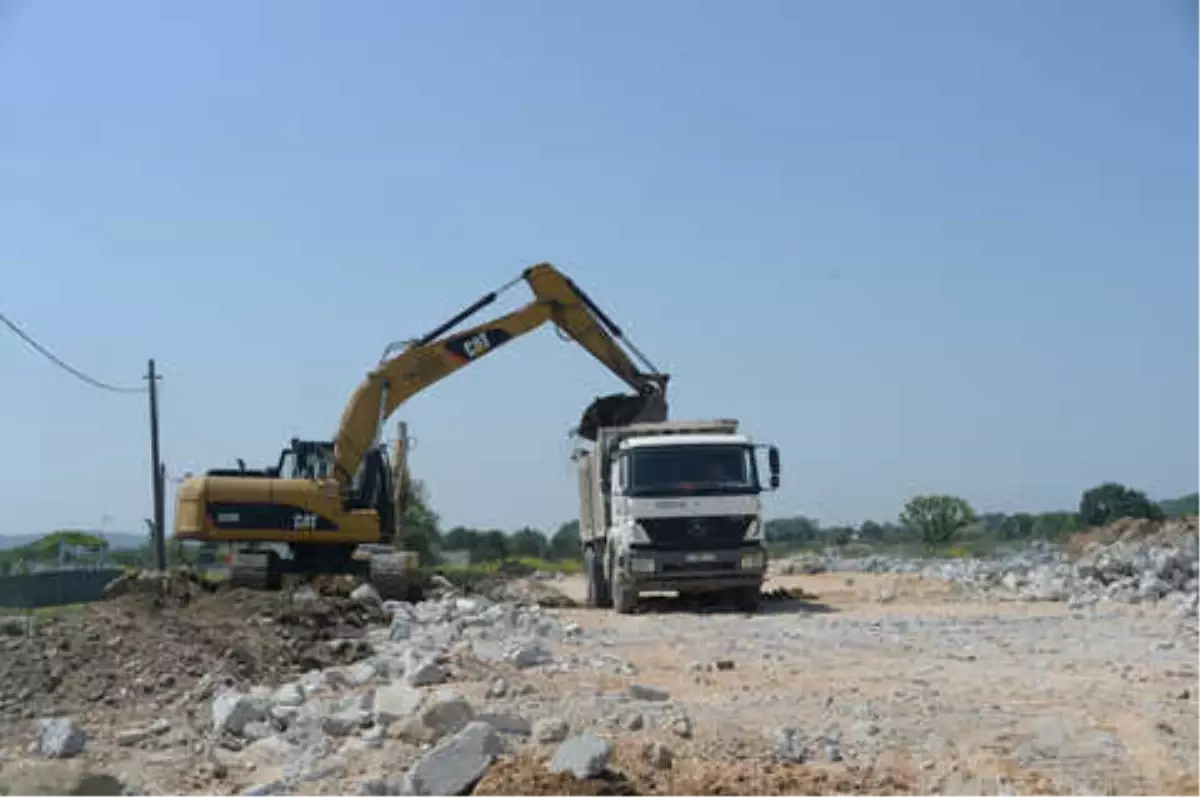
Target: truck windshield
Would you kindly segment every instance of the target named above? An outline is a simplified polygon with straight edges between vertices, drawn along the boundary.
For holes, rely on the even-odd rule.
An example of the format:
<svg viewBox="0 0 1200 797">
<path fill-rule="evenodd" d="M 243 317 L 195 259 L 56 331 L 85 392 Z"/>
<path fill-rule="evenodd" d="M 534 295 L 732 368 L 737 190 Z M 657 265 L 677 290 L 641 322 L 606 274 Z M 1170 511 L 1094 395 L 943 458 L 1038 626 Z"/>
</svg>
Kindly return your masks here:
<svg viewBox="0 0 1200 797">
<path fill-rule="evenodd" d="M 628 476 L 626 493 L 632 496 L 656 496 L 707 493 L 759 493 L 755 463 L 752 450 L 742 445 L 675 445 L 631 449 L 627 455 Z"/>
</svg>

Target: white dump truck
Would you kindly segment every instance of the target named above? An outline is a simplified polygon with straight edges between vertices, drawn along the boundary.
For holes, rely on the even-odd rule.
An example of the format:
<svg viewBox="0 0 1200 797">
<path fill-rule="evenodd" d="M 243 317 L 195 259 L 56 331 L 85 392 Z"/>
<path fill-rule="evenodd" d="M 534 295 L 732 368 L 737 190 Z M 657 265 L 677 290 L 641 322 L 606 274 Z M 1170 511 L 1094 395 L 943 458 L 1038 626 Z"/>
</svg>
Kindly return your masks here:
<svg viewBox="0 0 1200 797">
<path fill-rule="evenodd" d="M 588 605 L 613 607 L 622 614 L 635 610 L 641 593 L 715 594 L 747 611 L 757 611 L 767 564 L 760 493 L 779 487 L 779 452 L 775 445 L 757 444 L 739 432 L 736 419 L 640 423 L 599 429 L 590 448 L 579 448 L 571 455 L 578 467 L 580 494 L 580 535 L 588 582 Z M 770 487 L 764 487 L 760 479 L 758 451 L 766 448 Z"/>
</svg>

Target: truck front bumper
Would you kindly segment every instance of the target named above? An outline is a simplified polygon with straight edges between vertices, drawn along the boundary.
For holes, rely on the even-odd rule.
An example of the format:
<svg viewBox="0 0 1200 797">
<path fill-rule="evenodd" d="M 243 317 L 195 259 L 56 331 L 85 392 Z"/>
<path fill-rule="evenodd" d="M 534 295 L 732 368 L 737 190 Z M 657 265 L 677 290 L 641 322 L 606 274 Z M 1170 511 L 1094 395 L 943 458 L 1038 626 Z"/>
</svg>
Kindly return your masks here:
<svg viewBox="0 0 1200 797">
<path fill-rule="evenodd" d="M 630 548 L 624 571 L 634 589 L 640 592 L 673 591 L 682 592 L 703 592 L 761 585 L 765 577 L 767 558 L 765 549 L 759 546 L 748 546 L 736 549 L 689 551 L 665 551 L 641 547 Z"/>
</svg>

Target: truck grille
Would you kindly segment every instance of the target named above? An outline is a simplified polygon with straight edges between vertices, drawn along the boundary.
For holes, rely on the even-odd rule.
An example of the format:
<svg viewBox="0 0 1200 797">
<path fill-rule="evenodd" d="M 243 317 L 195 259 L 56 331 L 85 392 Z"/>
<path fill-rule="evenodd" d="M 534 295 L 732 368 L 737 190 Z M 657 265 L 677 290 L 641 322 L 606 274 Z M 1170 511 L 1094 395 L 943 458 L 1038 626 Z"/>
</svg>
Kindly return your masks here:
<svg viewBox="0 0 1200 797">
<path fill-rule="evenodd" d="M 741 544 L 754 516 L 713 516 L 707 517 L 646 518 L 639 520 L 657 550 L 693 550 L 738 548 Z"/>
</svg>

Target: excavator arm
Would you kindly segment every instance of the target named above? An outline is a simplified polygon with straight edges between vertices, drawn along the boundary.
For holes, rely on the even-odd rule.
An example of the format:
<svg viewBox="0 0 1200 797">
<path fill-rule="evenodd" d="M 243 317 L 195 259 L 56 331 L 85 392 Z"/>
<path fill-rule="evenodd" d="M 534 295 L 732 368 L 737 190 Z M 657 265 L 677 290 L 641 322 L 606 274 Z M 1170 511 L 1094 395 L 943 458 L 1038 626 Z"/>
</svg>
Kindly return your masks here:
<svg viewBox="0 0 1200 797">
<path fill-rule="evenodd" d="M 658 373 L 600 308 L 567 277 L 546 262 L 526 269 L 521 277 L 488 294 L 418 340 L 407 343 L 401 353 L 391 356 L 397 344 L 388 347 L 379 365 L 358 385 L 343 413 L 334 444 L 334 477 L 344 489 L 350 484 L 367 451 L 377 444 L 384 422 L 404 401 L 459 369 L 549 321 L 584 348 L 637 393 L 632 396 L 617 394 L 599 398 L 584 412 L 577 433 L 593 439 L 598 426 L 666 418 L 666 374 Z M 535 299 L 518 310 L 458 333 L 442 337 L 460 323 L 489 304 L 523 278 L 534 292 Z M 648 370 L 640 370 L 618 341 L 623 341 Z"/>
</svg>

